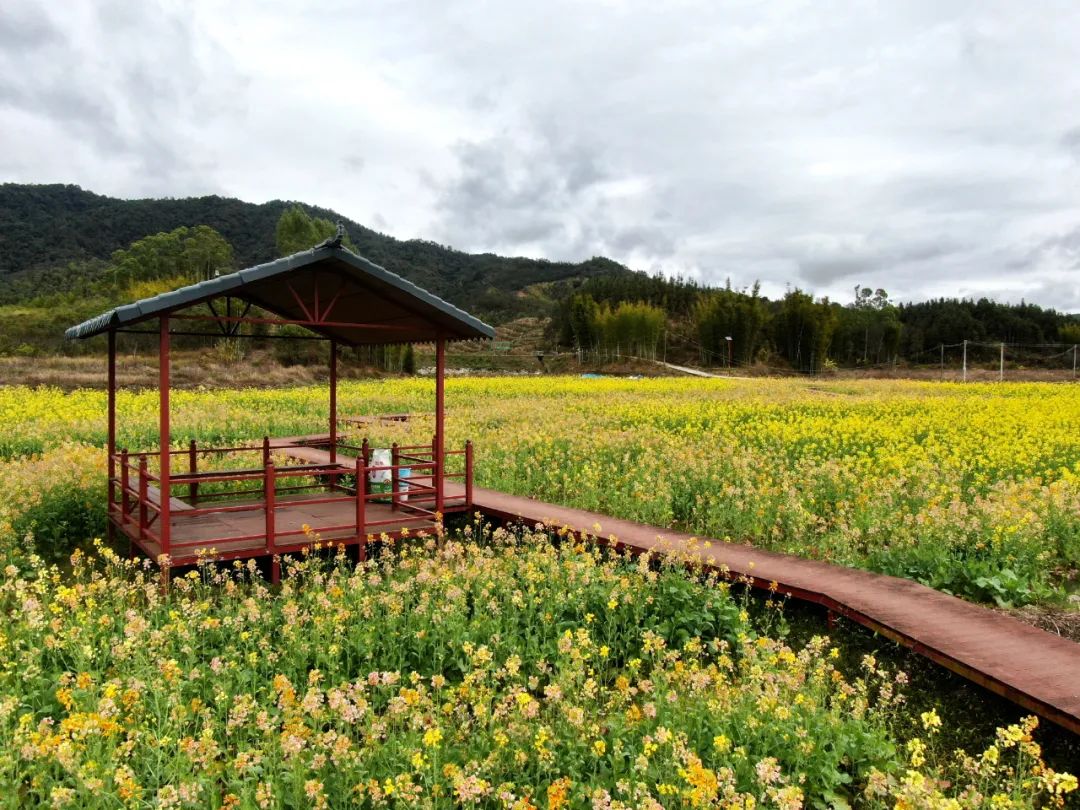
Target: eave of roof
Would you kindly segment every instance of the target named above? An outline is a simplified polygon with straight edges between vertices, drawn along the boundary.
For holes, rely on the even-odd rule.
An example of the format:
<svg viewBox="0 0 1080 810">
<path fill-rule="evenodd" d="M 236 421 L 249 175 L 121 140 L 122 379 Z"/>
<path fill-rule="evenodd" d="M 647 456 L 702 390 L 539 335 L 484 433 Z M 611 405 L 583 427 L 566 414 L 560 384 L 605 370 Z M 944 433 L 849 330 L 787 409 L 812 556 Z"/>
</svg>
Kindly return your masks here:
<svg viewBox="0 0 1080 810">
<path fill-rule="evenodd" d="M 462 335 L 446 335 L 449 340 L 465 340 L 494 337 L 495 331 L 491 326 L 398 275 L 344 248 L 337 237 L 307 250 L 285 257 L 114 308 L 66 330 L 65 337 L 69 339 L 84 339 L 121 327 L 131 325 L 231 293 L 240 298 L 245 285 L 288 273 L 331 258 L 339 259 L 355 271 L 358 276 L 372 278 L 391 286 L 448 317 L 461 327 Z"/>
</svg>

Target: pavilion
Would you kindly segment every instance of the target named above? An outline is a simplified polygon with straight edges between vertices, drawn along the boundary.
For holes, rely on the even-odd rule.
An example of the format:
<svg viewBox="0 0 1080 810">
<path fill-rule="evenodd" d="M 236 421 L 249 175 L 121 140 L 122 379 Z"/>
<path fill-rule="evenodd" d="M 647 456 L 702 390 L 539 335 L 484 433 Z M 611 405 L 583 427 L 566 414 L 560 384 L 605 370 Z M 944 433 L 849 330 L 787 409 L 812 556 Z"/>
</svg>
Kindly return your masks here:
<svg viewBox="0 0 1080 810">
<path fill-rule="evenodd" d="M 445 359 L 447 342 L 494 338 L 493 328 L 441 299 L 341 246 L 344 230 L 339 226 L 337 235 L 309 250 L 118 307 L 67 330 L 66 337 L 81 340 L 105 333 L 108 341 L 108 515 L 110 535 L 121 534 L 148 557 L 175 565 L 191 564 L 209 555 L 216 559 L 268 557 L 275 581 L 279 575 L 279 556 L 309 547 L 315 534 L 328 543 L 357 546 L 362 559 L 369 538 L 432 527 L 443 515 L 472 508 L 472 446 L 448 451 L 445 445 Z M 172 336 L 243 337 L 242 324 L 303 326 L 308 338 L 330 341 L 328 432 L 298 437 L 270 437 L 238 447 L 173 447 L 170 437 L 170 343 Z M 393 447 L 389 464 L 374 465 L 368 442 L 348 444 L 338 430 L 337 371 L 339 346 L 350 346 L 431 343 L 436 347 L 434 433 L 431 444 Z M 157 334 L 159 349 L 159 446 L 131 451 L 116 446 L 116 342 L 118 334 Z M 378 473 L 391 480 L 390 493 L 374 492 L 368 482 Z M 461 478 L 465 486 L 447 494 L 447 478 Z M 206 469 L 206 458 L 230 461 L 221 469 Z M 450 456 L 458 457 L 457 473 L 447 469 Z"/>
</svg>

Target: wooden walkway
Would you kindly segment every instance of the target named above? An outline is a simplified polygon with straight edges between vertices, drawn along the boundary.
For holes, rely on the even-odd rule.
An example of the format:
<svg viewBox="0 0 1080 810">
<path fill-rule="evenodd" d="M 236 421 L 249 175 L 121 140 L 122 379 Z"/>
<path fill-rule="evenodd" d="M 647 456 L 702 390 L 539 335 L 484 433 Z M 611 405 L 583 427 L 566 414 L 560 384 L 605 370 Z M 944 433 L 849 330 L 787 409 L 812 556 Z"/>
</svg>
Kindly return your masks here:
<svg viewBox="0 0 1080 810">
<path fill-rule="evenodd" d="M 693 545 L 691 535 L 476 487 L 473 492 L 475 509 L 495 518 L 532 524 L 540 522 L 599 537 L 616 536 L 620 546 L 637 551 L 680 551 L 694 553 L 709 565 L 726 567 L 733 575 L 750 577 L 756 587 L 768 588 L 775 581 L 779 592 L 820 605 L 904 645 L 984 687 L 1080 735 L 1080 644 L 1038 629 L 1003 614 L 948 595 L 912 581 L 718 541 L 704 549 L 703 538 Z M 457 494 L 457 488 L 447 484 L 447 494 Z"/>
</svg>

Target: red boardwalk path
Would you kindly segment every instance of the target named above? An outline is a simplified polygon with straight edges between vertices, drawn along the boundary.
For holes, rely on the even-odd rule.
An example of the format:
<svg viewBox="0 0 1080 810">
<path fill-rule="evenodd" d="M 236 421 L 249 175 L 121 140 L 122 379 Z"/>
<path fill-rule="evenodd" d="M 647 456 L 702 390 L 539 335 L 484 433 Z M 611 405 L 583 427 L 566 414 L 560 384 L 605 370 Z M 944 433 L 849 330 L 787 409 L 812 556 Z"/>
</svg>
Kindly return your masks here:
<svg viewBox="0 0 1080 810">
<path fill-rule="evenodd" d="M 961 600 L 908 580 L 717 541 L 704 549 L 702 541 L 691 545 L 691 535 L 476 487 L 473 492 L 475 507 L 483 513 L 506 520 L 548 524 L 602 537 L 615 536 L 621 546 L 636 550 L 685 550 L 716 566 L 726 566 L 732 574 L 750 576 L 760 588 L 776 582 L 780 592 L 821 605 L 909 647 L 957 673 L 1080 735 L 1080 645 L 986 608 Z"/>
</svg>

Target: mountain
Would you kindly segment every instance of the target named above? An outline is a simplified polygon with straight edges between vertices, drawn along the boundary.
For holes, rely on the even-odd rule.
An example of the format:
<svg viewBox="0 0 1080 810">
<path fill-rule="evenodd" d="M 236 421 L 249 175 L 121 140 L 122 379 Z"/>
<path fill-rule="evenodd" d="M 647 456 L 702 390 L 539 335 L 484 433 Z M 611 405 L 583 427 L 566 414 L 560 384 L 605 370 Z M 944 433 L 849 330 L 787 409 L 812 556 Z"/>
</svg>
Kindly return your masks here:
<svg viewBox="0 0 1080 810">
<path fill-rule="evenodd" d="M 145 236 L 183 226 L 209 225 L 231 242 L 239 268 L 275 259 L 275 226 L 283 210 L 298 203 L 277 200 L 260 204 L 220 196 L 174 199 L 120 199 L 96 194 L 74 185 L 36 185 L 0 183 L 0 284 L 19 280 L 21 289 L 34 289 L 34 279 L 55 279 L 57 269 L 75 261 L 108 260 L 113 252 Z M 328 209 L 300 203 L 311 215 L 342 223 L 362 256 L 477 314 L 497 320 L 524 314 L 536 314 L 537 300 L 521 291 L 538 284 L 631 272 L 618 263 L 600 257 L 576 263 L 464 253 L 426 240 L 400 240 L 377 232 Z"/>
</svg>

